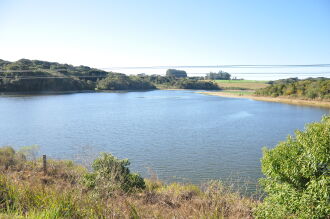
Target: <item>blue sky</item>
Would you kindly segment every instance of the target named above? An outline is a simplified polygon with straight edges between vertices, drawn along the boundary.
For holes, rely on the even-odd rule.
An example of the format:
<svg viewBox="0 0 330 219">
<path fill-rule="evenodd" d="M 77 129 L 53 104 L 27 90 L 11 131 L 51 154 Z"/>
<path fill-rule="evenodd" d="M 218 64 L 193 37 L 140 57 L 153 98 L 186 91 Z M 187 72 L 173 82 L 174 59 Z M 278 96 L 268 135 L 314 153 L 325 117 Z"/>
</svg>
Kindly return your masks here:
<svg viewBox="0 0 330 219">
<path fill-rule="evenodd" d="M 330 63 L 330 0 L 286 0 L 242 1 L 181 0 L 151 1 L 143 0 L 135 1 L 131 0 L 121 1 L 68 1 L 61 0 L 53 1 L 31 0 L 0 0 L 0 58 L 12 61 L 22 58 L 37 59 L 80 65 L 86 65 L 102 68 L 114 66 L 204 65 L 247 64 L 297 64 Z"/>
</svg>

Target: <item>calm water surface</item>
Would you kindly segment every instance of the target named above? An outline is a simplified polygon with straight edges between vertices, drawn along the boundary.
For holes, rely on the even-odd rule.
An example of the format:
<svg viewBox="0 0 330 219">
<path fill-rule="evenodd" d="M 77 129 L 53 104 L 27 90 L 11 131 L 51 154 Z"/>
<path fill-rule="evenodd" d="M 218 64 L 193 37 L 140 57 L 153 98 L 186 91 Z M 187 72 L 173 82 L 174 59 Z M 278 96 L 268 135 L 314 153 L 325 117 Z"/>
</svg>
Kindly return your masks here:
<svg viewBox="0 0 330 219">
<path fill-rule="evenodd" d="M 325 109 L 257 101 L 246 99 L 236 99 L 202 95 L 189 91 L 149 91 L 147 92 L 110 93 L 83 93 L 60 95 L 26 96 L 0 96 L 0 145 L 11 145 L 17 148 L 21 146 L 37 144 L 41 146 L 41 152 L 54 158 L 73 159 L 83 162 L 93 159 L 97 153 L 102 151 L 109 152 L 120 158 L 129 158 L 132 164 L 131 168 L 144 176 L 148 176 L 150 172 L 156 173 L 160 179 L 167 181 L 184 181 L 199 183 L 212 179 L 243 178 L 247 177 L 253 181 L 262 176 L 260 170 L 261 147 L 273 147 L 297 129 L 303 129 L 305 123 L 319 121 L 329 110 Z"/>
</svg>

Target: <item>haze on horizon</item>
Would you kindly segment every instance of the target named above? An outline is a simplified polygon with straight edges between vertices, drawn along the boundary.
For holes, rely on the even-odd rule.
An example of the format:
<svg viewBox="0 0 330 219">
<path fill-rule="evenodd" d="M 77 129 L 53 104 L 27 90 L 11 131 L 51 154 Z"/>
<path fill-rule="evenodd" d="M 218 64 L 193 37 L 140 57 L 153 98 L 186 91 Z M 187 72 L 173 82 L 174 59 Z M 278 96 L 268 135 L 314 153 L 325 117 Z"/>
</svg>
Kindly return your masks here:
<svg viewBox="0 0 330 219">
<path fill-rule="evenodd" d="M 15 61 L 22 58 L 35 59 L 103 68 L 119 66 L 129 67 L 150 66 L 221 65 L 257 64 L 307 64 L 330 63 L 330 2 L 326 0 L 308 1 L 286 1 L 282 0 L 264 1 L 186 1 L 149 1 L 145 0 L 137 1 L 63 1 L 49 1 L 33 0 L 29 1 L 5 0 L 0 2 L 0 59 Z M 330 68 L 288 69 L 219 69 L 226 70 L 231 73 L 262 72 L 268 71 L 270 78 L 279 77 L 276 73 L 289 71 L 293 73 L 310 72 L 322 73 L 322 76 L 329 76 Z M 165 70 L 134 70 L 122 69 L 122 73 L 160 73 Z M 205 72 L 218 69 L 207 69 L 188 69 L 188 73 Z M 246 78 L 260 77 L 252 74 Z"/>
</svg>

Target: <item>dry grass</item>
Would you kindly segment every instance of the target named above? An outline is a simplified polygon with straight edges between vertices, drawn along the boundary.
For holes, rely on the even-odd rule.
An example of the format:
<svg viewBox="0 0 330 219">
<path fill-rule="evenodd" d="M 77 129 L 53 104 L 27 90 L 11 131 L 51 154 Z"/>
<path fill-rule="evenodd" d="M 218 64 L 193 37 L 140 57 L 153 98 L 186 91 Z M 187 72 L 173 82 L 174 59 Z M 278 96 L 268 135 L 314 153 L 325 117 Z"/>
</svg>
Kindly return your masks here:
<svg viewBox="0 0 330 219">
<path fill-rule="evenodd" d="M 48 161 L 48 175 L 43 174 L 41 166 L 41 160 L 35 161 L 21 161 L 20 166 L 12 165 L 6 169 L 2 169 L 0 176 L 0 218 L 252 218 L 252 211 L 259 202 L 246 197 L 243 197 L 237 192 L 230 190 L 218 181 L 211 181 L 200 187 L 190 184 L 173 183 L 171 184 L 164 184 L 156 179 L 146 179 L 146 189 L 133 193 L 125 193 L 122 191 L 117 191 L 110 196 L 101 198 L 94 192 L 86 188 L 82 182 L 82 177 L 88 171 L 84 168 L 76 165 L 69 161 Z"/>
<path fill-rule="evenodd" d="M 260 88 L 264 88 L 270 85 L 265 82 L 266 81 L 251 81 L 241 80 L 243 81 L 237 80 L 217 80 L 215 81 L 220 88 L 224 89 L 241 90 L 239 89 L 250 90 L 255 90 Z"/>
</svg>

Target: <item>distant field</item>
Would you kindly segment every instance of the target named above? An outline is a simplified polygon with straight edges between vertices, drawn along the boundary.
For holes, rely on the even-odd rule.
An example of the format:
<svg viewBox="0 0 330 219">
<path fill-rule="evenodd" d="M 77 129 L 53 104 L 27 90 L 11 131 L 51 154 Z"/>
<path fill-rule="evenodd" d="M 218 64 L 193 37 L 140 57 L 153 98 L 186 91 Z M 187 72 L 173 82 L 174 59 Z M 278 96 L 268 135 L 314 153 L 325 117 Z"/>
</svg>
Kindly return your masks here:
<svg viewBox="0 0 330 219">
<path fill-rule="evenodd" d="M 215 81 L 218 85 L 219 86 L 224 89 L 240 90 L 241 89 L 246 90 L 244 89 L 253 90 L 261 88 L 264 88 L 270 85 L 266 84 L 268 81 L 249 80 L 215 80 Z"/>
<path fill-rule="evenodd" d="M 261 80 L 215 80 L 216 82 L 229 83 L 260 83 L 264 84 L 268 82 L 269 81 Z"/>
</svg>

